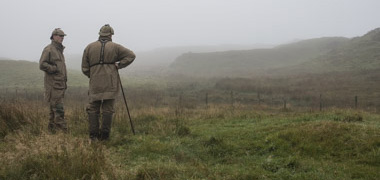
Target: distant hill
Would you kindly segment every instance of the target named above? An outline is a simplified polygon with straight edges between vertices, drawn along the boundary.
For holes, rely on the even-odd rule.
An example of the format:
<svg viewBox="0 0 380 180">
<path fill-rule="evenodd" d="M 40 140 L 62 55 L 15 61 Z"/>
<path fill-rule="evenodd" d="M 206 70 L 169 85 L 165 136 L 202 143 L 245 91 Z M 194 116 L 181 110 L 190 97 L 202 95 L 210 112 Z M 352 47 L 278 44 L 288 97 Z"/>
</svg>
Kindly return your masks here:
<svg viewBox="0 0 380 180">
<path fill-rule="evenodd" d="M 14 87 L 37 86 L 43 86 L 43 75 L 42 71 L 39 70 L 39 66 L 38 63 L 26 61 L 4 60 L 0 60 L 0 86 L 3 87 Z"/>
<path fill-rule="evenodd" d="M 247 77 L 265 72 L 268 69 L 292 66 L 309 61 L 314 58 L 318 57 L 334 49 L 343 45 L 349 41 L 349 38 L 339 37 L 327 37 L 323 38 L 320 38 L 305 40 L 272 48 L 263 49 L 239 50 L 219 52 L 201 53 L 185 53 L 178 57 L 170 66 L 170 72 L 194 76 L 198 76 L 211 77 L 215 76 L 222 77 Z"/>
<path fill-rule="evenodd" d="M 243 45 L 234 44 L 224 45 L 210 45 L 188 46 L 166 47 L 158 48 L 148 51 L 136 52 L 137 56 L 136 66 L 169 66 L 173 62 L 174 62 L 176 58 L 182 54 L 191 52 L 193 53 L 214 52 L 218 51 L 239 50 L 253 49 L 262 48 L 268 48 L 273 47 L 272 45 L 262 44 Z"/>
<path fill-rule="evenodd" d="M 121 72 L 128 75 L 147 76 L 154 76 L 158 74 L 166 73 L 168 67 L 176 58 L 182 54 L 190 52 L 198 52 L 196 53 L 205 52 L 210 52 L 232 50 L 239 50 L 261 48 L 266 48 L 273 47 L 273 45 L 262 44 L 242 45 L 236 45 L 232 44 L 228 45 L 210 45 L 188 46 L 166 47 L 162 47 L 147 51 L 135 51 L 137 58 L 135 62 L 130 65 L 127 69 Z M 80 71 L 81 69 L 82 54 L 65 54 L 66 64 L 69 69 L 77 70 Z"/>
<path fill-rule="evenodd" d="M 360 37 L 356 37 L 351 39 L 346 43 L 332 50 L 327 53 L 316 58 L 311 61 L 307 62 L 291 67 L 284 68 L 276 70 L 279 73 L 286 74 L 293 73 L 291 74 L 304 73 L 322 73 L 331 72 L 354 71 L 363 71 L 375 69 L 380 69 L 380 28 L 377 28 Z"/>
<path fill-rule="evenodd" d="M 0 60 L 12 60 L 14 59 L 4 57 L 0 57 Z"/>
<path fill-rule="evenodd" d="M 5 87 L 43 87 L 44 77 L 44 72 L 39 69 L 39 64 L 36 62 L 25 61 L 7 60 L 0 60 L 0 87 L 4 88 Z M 82 86 L 87 85 L 88 81 L 87 77 L 81 74 L 81 72 L 73 70 L 68 70 L 68 75 L 69 79 L 68 84 L 70 86 Z"/>
</svg>

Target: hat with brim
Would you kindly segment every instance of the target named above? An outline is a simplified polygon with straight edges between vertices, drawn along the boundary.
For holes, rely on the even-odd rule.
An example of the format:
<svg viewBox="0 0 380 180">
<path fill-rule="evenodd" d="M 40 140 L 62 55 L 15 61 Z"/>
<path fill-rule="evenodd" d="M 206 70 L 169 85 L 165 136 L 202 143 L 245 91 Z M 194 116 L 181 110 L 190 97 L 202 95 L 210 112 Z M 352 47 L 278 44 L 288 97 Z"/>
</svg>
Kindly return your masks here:
<svg viewBox="0 0 380 180">
<path fill-rule="evenodd" d="M 55 28 L 57 29 L 54 29 L 51 35 L 50 39 L 52 39 L 54 35 L 56 35 L 63 36 L 61 35 L 65 36 L 67 35 L 63 32 L 64 31 L 59 28 Z"/>
<path fill-rule="evenodd" d="M 99 35 L 102 36 L 107 36 L 114 35 L 114 31 L 112 27 L 108 24 L 107 24 L 103 26 L 102 26 L 99 32 Z"/>
</svg>

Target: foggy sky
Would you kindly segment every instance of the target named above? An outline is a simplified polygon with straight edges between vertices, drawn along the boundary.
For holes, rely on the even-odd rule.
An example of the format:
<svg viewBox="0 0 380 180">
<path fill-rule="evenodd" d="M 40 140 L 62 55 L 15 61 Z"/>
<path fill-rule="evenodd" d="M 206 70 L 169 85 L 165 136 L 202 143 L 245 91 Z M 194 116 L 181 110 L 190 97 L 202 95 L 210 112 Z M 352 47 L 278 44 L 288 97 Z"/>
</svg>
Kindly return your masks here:
<svg viewBox="0 0 380 180">
<path fill-rule="evenodd" d="M 208 45 L 235 44 L 280 44 L 289 42 L 299 39 L 306 39 L 322 37 L 338 36 L 351 37 L 360 36 L 375 28 L 380 27 L 380 1 L 376 0 L 104 0 L 100 1 L 96 0 L 2 0 L 0 4 L 0 26 L 2 37 L 2 42 L 0 46 L 0 57 L 35 61 L 39 60 L 42 50 L 50 42 L 49 38 L 53 29 L 59 27 L 63 29 L 67 35 L 63 43 L 66 47 L 65 54 L 81 54 L 88 43 L 97 40 L 100 27 L 105 24 L 109 24 L 116 30 L 112 40 L 135 51 L 143 51 L 167 46 Z"/>
</svg>

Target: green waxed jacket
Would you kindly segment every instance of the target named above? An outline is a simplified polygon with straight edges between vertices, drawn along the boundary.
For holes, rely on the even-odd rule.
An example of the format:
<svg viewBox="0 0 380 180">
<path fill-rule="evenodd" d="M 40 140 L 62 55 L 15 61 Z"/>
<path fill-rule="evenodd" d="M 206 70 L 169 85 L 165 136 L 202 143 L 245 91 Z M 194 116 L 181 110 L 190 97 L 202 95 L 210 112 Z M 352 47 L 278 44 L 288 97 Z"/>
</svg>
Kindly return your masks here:
<svg viewBox="0 0 380 180">
<path fill-rule="evenodd" d="M 45 100 L 49 102 L 56 99 L 63 98 L 63 92 L 67 87 L 66 83 L 67 81 L 67 74 L 64 55 L 63 56 L 63 51 L 65 47 L 60 43 L 53 41 L 48 45 L 44 48 L 39 62 L 40 70 L 45 72 L 44 80 L 45 94 Z"/>
<path fill-rule="evenodd" d="M 120 88 L 117 69 L 114 63 L 119 63 L 118 68 L 120 69 L 126 67 L 134 61 L 136 57 L 134 53 L 130 50 L 116 43 L 112 42 L 112 38 L 100 36 L 98 41 L 91 43 L 85 48 L 82 59 L 82 71 L 86 76 L 90 78 L 89 87 L 89 98 L 91 102 L 94 101 L 108 99 L 115 99 L 120 92 Z M 101 49 L 102 45 L 101 41 L 106 42 L 104 48 L 104 54 L 103 63 L 100 63 L 101 59 Z"/>
</svg>

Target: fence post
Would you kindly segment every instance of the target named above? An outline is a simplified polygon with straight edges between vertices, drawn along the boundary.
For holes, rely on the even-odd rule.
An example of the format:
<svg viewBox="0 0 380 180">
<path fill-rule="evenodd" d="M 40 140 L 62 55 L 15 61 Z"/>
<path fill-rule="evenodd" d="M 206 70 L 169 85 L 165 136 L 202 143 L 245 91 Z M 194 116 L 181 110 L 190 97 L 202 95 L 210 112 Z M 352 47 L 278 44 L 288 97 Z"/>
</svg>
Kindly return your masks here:
<svg viewBox="0 0 380 180">
<path fill-rule="evenodd" d="M 320 106 L 319 108 L 321 112 L 322 110 L 322 94 L 320 94 L 320 98 L 319 99 L 320 103 L 319 107 Z"/>
<path fill-rule="evenodd" d="M 358 96 L 355 96 L 355 109 L 357 109 L 358 105 Z"/>
<path fill-rule="evenodd" d="M 260 93 L 259 91 L 257 97 L 258 95 L 258 103 L 260 107 L 261 103 Z"/>
<path fill-rule="evenodd" d="M 208 108 L 208 93 L 206 93 L 205 101 L 206 105 L 206 108 Z"/>
<path fill-rule="evenodd" d="M 287 106 L 287 102 L 285 98 L 283 98 L 284 105 L 284 109 L 285 111 L 287 107 L 285 106 Z"/>
<path fill-rule="evenodd" d="M 24 88 L 25 94 L 25 99 L 28 99 L 28 93 L 26 88 Z"/>
<path fill-rule="evenodd" d="M 18 87 L 16 87 L 15 92 L 15 98 L 14 99 L 18 100 L 19 99 L 18 96 Z"/>
<path fill-rule="evenodd" d="M 160 95 L 156 95 L 155 106 L 157 109 L 160 99 Z"/>
<path fill-rule="evenodd" d="M 271 96 L 271 106 L 275 106 L 275 104 L 274 99 L 272 94 Z"/>
<path fill-rule="evenodd" d="M 177 116 L 181 115 L 182 107 L 182 93 L 180 93 L 178 101 L 178 105 L 176 109 L 176 113 L 175 111 L 176 116 Z"/>
<path fill-rule="evenodd" d="M 234 99 L 233 92 L 232 90 L 230 94 L 231 102 L 231 107 L 234 108 Z"/>
<path fill-rule="evenodd" d="M 179 97 L 179 107 L 182 108 L 182 99 L 183 101 L 182 97 L 183 99 L 182 95 L 184 94 L 181 93 Z"/>
</svg>

